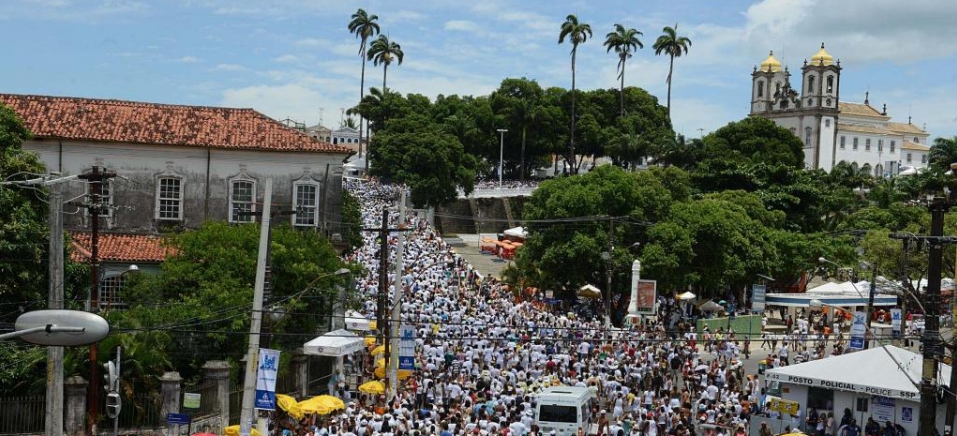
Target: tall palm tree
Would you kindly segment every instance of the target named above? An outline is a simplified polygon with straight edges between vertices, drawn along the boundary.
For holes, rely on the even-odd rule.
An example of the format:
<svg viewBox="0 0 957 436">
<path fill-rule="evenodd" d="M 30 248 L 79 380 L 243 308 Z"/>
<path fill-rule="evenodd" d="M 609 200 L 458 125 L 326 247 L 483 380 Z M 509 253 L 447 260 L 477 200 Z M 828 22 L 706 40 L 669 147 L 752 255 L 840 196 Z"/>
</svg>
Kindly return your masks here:
<svg viewBox="0 0 957 436">
<path fill-rule="evenodd" d="M 688 49 L 692 44 L 690 39 L 682 36 L 678 36 L 677 31 L 678 23 L 673 28 L 668 26 L 663 28 L 663 33 L 656 41 L 653 46 L 656 55 L 667 54 L 670 58 L 669 73 L 667 77 L 668 90 L 667 93 L 667 108 L 670 116 L 670 102 L 672 83 L 674 59 L 688 53 Z"/>
<path fill-rule="evenodd" d="M 366 62 L 366 52 L 367 42 L 369 38 L 380 33 L 380 29 L 377 15 L 369 15 L 364 9 L 360 8 L 351 17 L 348 27 L 349 31 L 354 34 L 360 39 L 360 49 L 358 53 L 362 61 L 362 66 L 360 84 L 360 103 L 364 96 L 364 82 Z M 362 155 L 363 140 L 362 131 L 362 118 L 360 115 L 359 124 L 359 139 L 360 155 Z M 366 159 L 366 166 L 365 170 L 368 171 L 368 159 Z"/>
<path fill-rule="evenodd" d="M 935 168 L 938 171 L 947 171 L 952 163 L 957 162 L 957 135 L 953 138 L 949 138 L 939 137 L 935 139 L 929 151 L 929 160 L 930 166 Z"/>
<path fill-rule="evenodd" d="M 615 31 L 608 33 L 604 44 L 607 48 L 606 52 L 614 50 L 619 57 L 618 67 L 620 83 L 620 116 L 624 117 L 625 113 L 624 106 L 624 96 L 623 92 L 626 60 L 632 57 L 632 52 L 640 48 L 643 48 L 643 44 L 638 37 L 643 35 L 643 33 L 633 28 L 626 29 L 620 24 L 615 24 Z"/>
<path fill-rule="evenodd" d="M 571 54 L 572 85 L 571 112 L 570 152 L 569 161 L 571 164 L 572 173 L 577 173 L 577 168 L 575 156 L 575 131 L 576 115 L 575 106 L 576 98 L 575 94 L 576 62 L 577 49 L 579 45 L 587 41 L 588 38 L 592 36 L 592 30 L 589 24 L 584 23 L 580 23 L 576 15 L 570 14 L 561 26 L 558 44 L 562 44 L 567 37 L 572 45 Z"/>
<path fill-rule="evenodd" d="M 388 66 L 394 61 L 401 66 L 404 56 L 404 54 L 399 44 L 392 41 L 385 35 L 380 35 L 377 39 L 373 41 L 369 48 L 368 55 L 368 59 L 373 61 L 375 66 L 381 64 L 384 66 L 383 79 L 383 92 L 385 95 L 388 91 L 386 85 Z"/>
</svg>

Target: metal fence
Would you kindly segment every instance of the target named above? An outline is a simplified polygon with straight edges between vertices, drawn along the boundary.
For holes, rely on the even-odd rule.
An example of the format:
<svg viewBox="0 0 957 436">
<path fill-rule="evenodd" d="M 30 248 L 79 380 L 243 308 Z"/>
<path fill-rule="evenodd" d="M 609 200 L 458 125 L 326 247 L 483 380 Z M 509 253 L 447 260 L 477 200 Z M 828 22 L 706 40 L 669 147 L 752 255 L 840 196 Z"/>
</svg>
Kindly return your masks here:
<svg viewBox="0 0 957 436">
<path fill-rule="evenodd" d="M 214 380 L 209 380 L 193 386 L 184 387 L 183 393 L 197 393 L 201 395 L 199 409 L 188 409 L 189 413 L 192 415 L 194 420 L 216 415 L 220 412 L 221 406 L 218 400 L 218 383 Z"/>
<path fill-rule="evenodd" d="M 243 393 L 242 385 L 238 390 L 231 391 L 229 395 L 229 425 L 236 425 L 240 423 L 242 405 Z"/>
<path fill-rule="evenodd" d="M 0 435 L 36 433 L 43 433 L 45 426 L 45 396 L 31 396 L 29 397 L 18 397 L 0 398 Z"/>
</svg>

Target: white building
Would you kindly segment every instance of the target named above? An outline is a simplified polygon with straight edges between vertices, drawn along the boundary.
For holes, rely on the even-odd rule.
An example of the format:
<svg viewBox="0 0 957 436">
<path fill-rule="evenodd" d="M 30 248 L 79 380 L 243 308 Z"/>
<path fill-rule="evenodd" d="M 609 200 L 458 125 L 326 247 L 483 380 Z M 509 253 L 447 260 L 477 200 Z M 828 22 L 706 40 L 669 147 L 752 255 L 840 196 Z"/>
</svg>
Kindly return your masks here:
<svg viewBox="0 0 957 436">
<path fill-rule="evenodd" d="M 836 420 L 840 421 L 845 409 L 849 409 L 861 429 L 871 416 L 883 426 L 888 421 L 901 425 L 908 435 L 916 435 L 919 426 L 920 400 L 919 384 L 922 377 L 922 355 L 900 348 L 888 345 L 822 359 L 767 370 L 764 376 L 768 386 L 768 394 L 798 403 L 801 418 L 807 417 L 811 407 L 818 412 L 832 412 Z M 942 435 L 946 408 L 944 404 L 937 406 L 937 428 Z M 947 381 L 950 377 L 951 366 L 941 363 L 937 380 Z"/>
<path fill-rule="evenodd" d="M 902 166 L 926 167 L 928 162 L 928 132 L 912 123 L 892 123 L 885 104 L 880 111 L 871 105 L 867 93 L 862 104 L 841 101 L 840 90 L 841 65 L 821 45 L 821 49 L 803 64 L 800 90 L 793 89 L 790 80 L 791 73 L 771 54 L 752 72 L 751 116 L 763 116 L 788 129 L 804 141 L 805 163 L 808 168 L 821 168 L 829 172 L 838 162 L 845 161 L 869 168 L 875 176 L 895 176 Z"/>
</svg>

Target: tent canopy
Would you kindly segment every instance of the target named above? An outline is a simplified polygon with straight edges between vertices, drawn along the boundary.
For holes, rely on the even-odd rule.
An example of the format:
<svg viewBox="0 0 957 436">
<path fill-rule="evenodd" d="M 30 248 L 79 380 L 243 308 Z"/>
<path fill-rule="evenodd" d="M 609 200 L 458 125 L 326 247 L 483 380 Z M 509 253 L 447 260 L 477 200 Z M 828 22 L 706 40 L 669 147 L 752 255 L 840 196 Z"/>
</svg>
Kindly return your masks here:
<svg viewBox="0 0 957 436">
<path fill-rule="evenodd" d="M 678 294 L 676 298 L 680 300 L 692 300 L 696 298 L 695 294 L 689 291 L 680 294 Z"/>
<path fill-rule="evenodd" d="M 345 322 L 347 329 L 351 330 L 366 331 L 371 330 L 370 325 L 370 321 L 364 316 L 358 312 L 350 310 L 345 313 Z"/>
<path fill-rule="evenodd" d="M 919 401 L 919 390 L 912 382 L 921 383 L 922 356 L 904 349 L 893 346 L 886 346 L 886 351 L 879 346 L 871 349 L 789 366 L 767 370 L 765 374 L 767 380 L 776 380 L 784 383 L 799 384 L 848 391 L 874 394 L 913 401 Z M 945 380 L 950 378 L 951 366 L 942 364 L 940 377 Z M 855 371 L 846 371 L 853 367 Z"/>
<path fill-rule="evenodd" d="M 580 288 L 577 294 L 580 297 L 586 298 L 601 299 L 602 295 L 601 291 L 596 287 L 590 284 L 586 284 Z"/>
<path fill-rule="evenodd" d="M 303 352 L 308 355 L 318 355 L 323 356 L 338 357 L 353 353 L 364 348 L 364 342 L 362 338 L 351 332 L 340 329 L 325 334 L 311 340 L 303 345 Z"/>
<path fill-rule="evenodd" d="M 514 228 L 508 229 L 503 232 L 506 236 L 509 236 L 521 238 L 527 238 L 527 233 L 523 227 L 519 226 Z"/>
</svg>

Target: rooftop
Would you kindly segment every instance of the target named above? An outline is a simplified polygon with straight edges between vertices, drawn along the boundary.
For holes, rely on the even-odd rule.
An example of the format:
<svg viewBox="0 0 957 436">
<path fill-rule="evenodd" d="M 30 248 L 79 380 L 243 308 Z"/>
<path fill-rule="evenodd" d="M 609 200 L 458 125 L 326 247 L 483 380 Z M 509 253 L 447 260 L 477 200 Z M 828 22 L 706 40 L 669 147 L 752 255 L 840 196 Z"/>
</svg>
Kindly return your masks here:
<svg viewBox="0 0 957 436">
<path fill-rule="evenodd" d="M 161 236 L 128 234 L 100 233 L 98 243 L 98 257 L 101 262 L 163 262 L 169 255 L 173 254 L 173 249 L 165 245 L 164 240 Z M 91 232 L 72 232 L 71 236 L 73 249 L 71 259 L 76 262 L 88 262 L 91 255 Z"/>
<path fill-rule="evenodd" d="M 291 129 L 255 110 L 217 107 L 176 105 L 99 99 L 30 95 L 0 94 L 0 102 L 12 108 L 36 137 L 82 141 L 119 142 L 158 145 L 208 147 L 226 149 L 350 154 L 350 150 L 312 138 L 297 130 Z"/>
<path fill-rule="evenodd" d="M 884 115 L 878 110 L 872 107 L 868 104 L 853 103 L 847 102 L 839 102 L 839 112 L 843 115 L 888 118 L 888 117 Z"/>
</svg>

